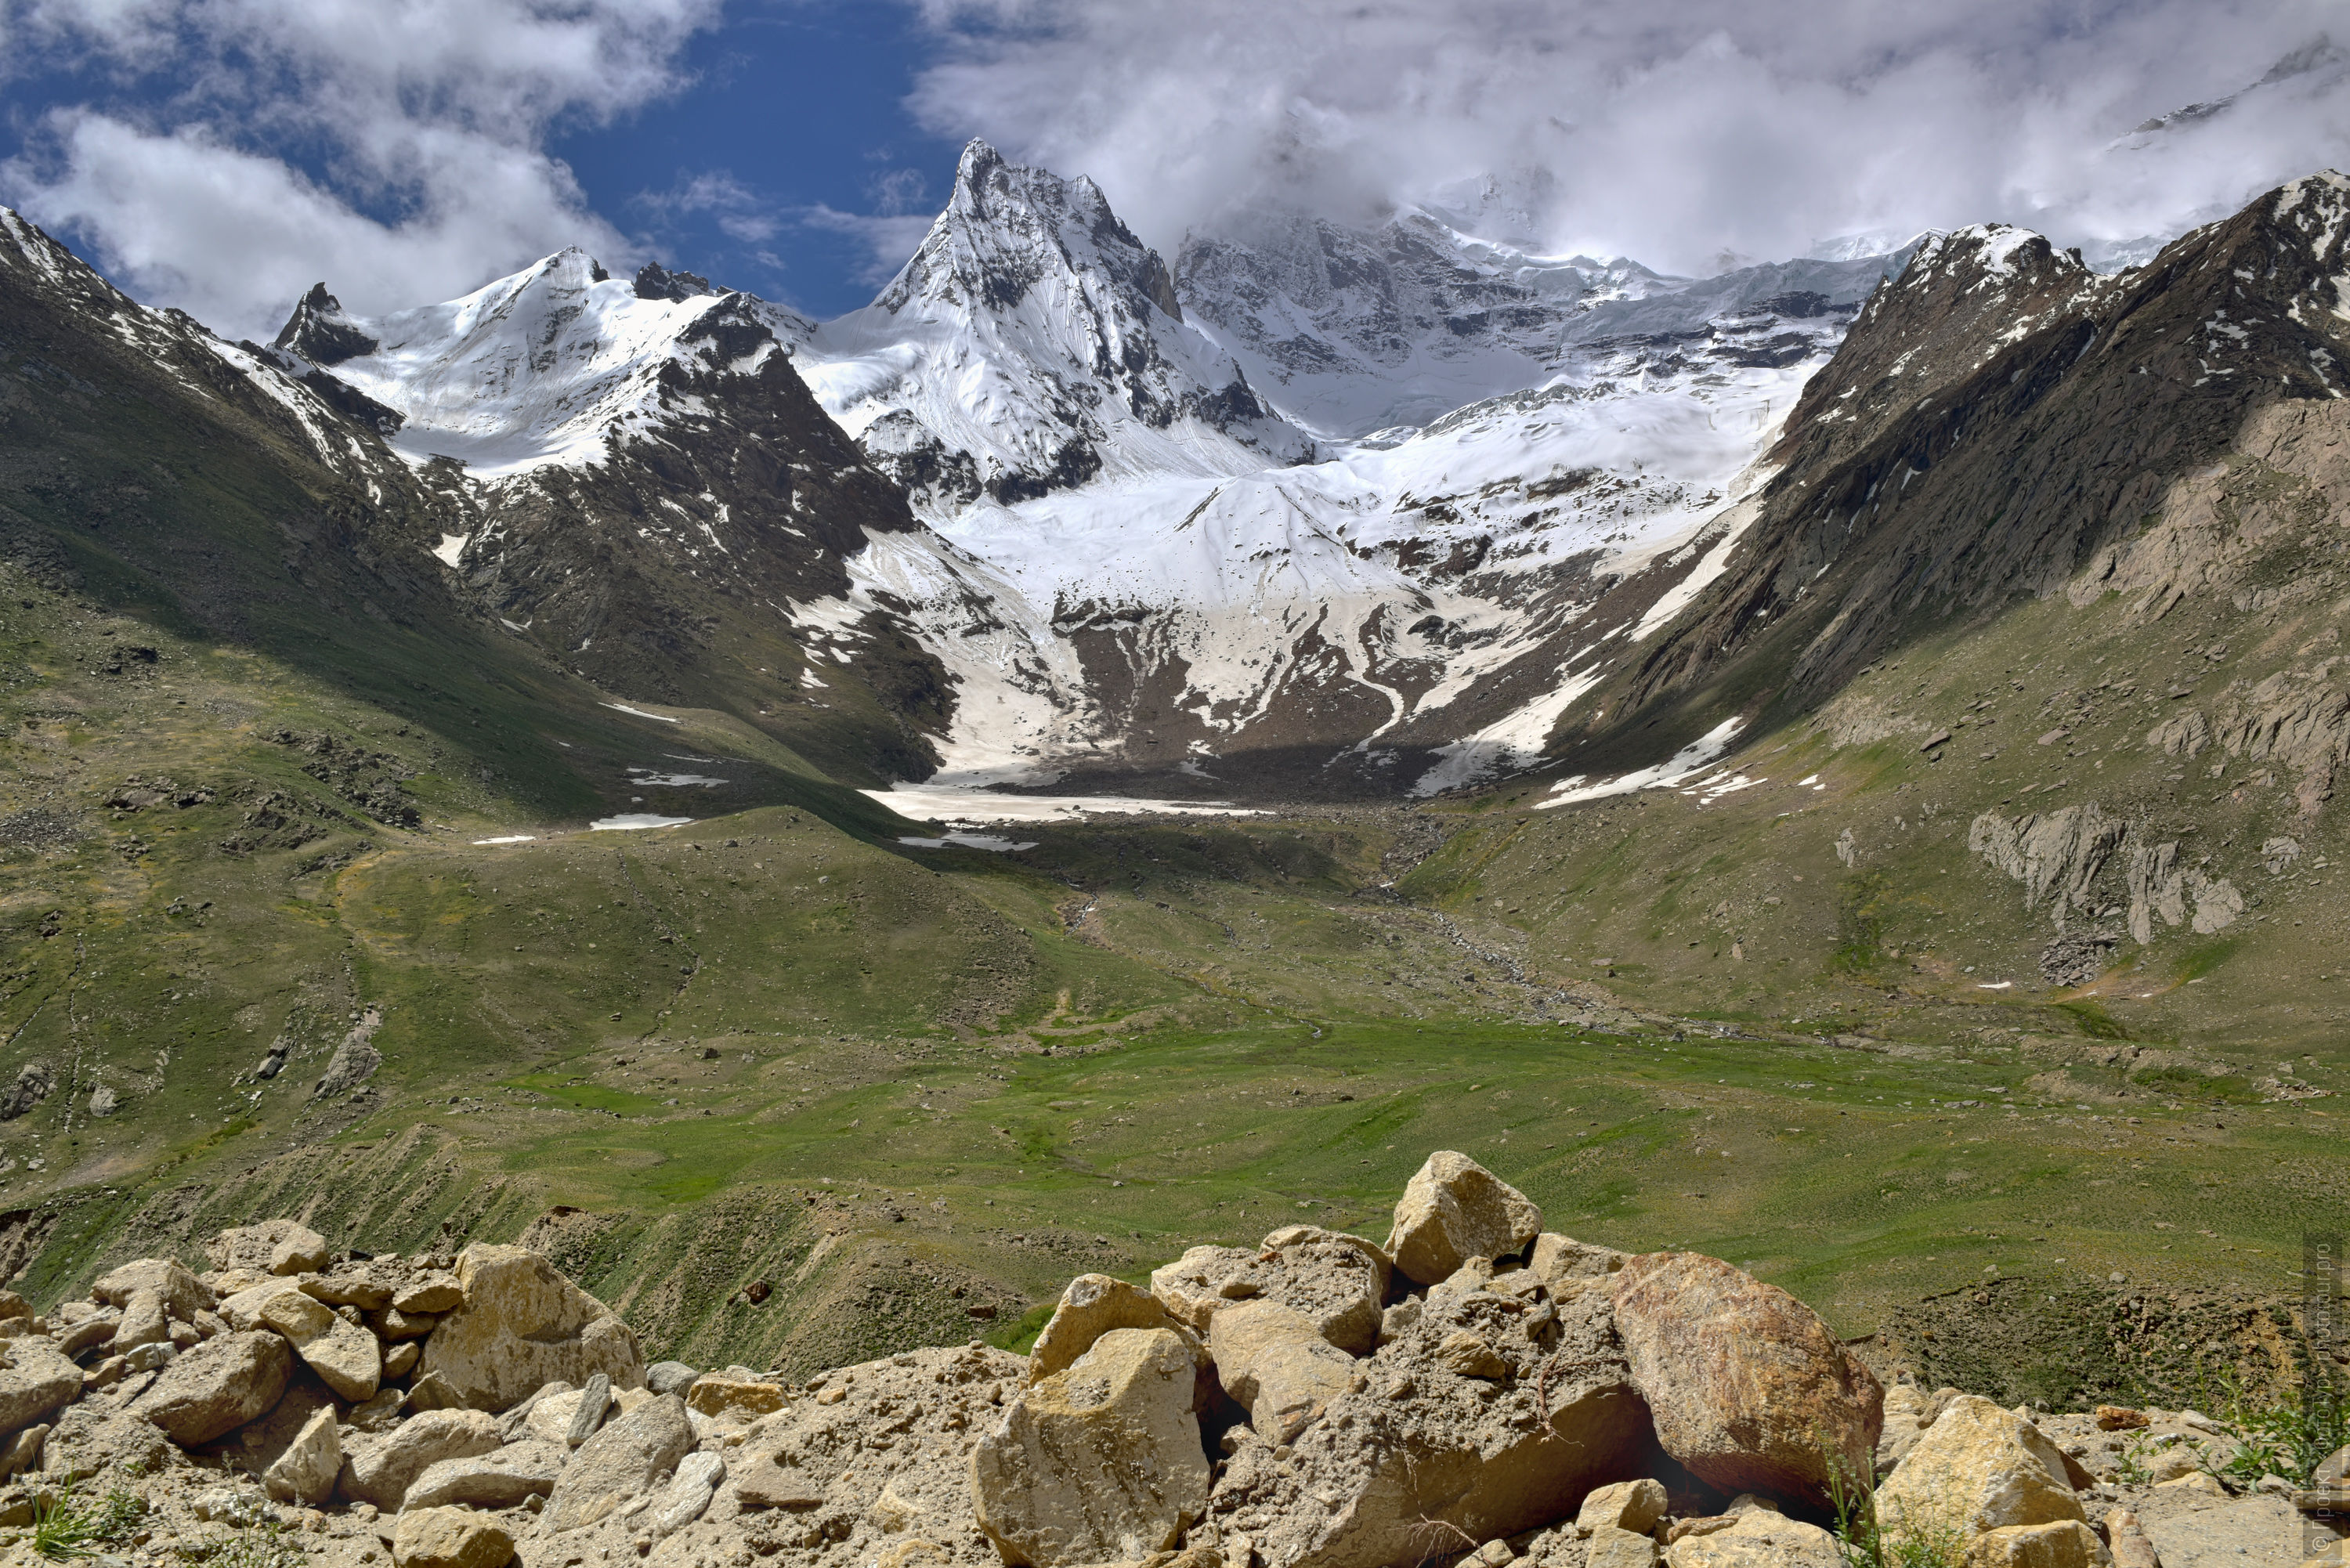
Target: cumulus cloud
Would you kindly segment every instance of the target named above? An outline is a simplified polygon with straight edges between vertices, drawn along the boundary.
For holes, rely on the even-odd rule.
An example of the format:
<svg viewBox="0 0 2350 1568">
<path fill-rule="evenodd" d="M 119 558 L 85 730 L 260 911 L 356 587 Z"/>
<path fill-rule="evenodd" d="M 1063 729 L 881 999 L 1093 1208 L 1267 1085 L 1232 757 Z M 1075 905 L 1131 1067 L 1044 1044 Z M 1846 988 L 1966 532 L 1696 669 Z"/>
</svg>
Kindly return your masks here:
<svg viewBox="0 0 2350 1568">
<path fill-rule="evenodd" d="M 1708 272 L 1740 258 L 1803 254 L 1824 237 L 2004 220 L 2107 250 L 2219 215 L 2281 180 L 2350 158 L 2350 55 L 2324 40 L 2337 0 L 1979 0 L 1962 6 L 1843 0 L 1758 6 L 1745 0 L 917 0 L 942 57 L 920 78 L 912 107 L 933 131 L 984 135 L 1014 157 L 1098 179 L 1122 214 L 1162 248 L 1241 208 L 1263 205 L 1368 220 L 1404 203 L 1431 203 L 1554 249 L 1630 254 L 1673 270 Z M 2191 104 L 2203 111 L 2141 127 Z"/>
<path fill-rule="evenodd" d="M 586 244 L 617 263 L 633 247 L 588 206 L 570 171 L 545 150 L 557 122 L 605 120 L 679 88 L 679 53 L 693 31 L 717 23 L 723 0 L 0 0 L 0 57 L 10 75 L 72 71 L 92 85 L 91 101 L 51 109 L 0 174 L 0 196 L 88 250 L 141 298 L 178 305 L 227 334 L 267 333 L 307 285 L 323 277 L 354 310 L 384 310 L 455 294 L 566 244 Z"/>
</svg>

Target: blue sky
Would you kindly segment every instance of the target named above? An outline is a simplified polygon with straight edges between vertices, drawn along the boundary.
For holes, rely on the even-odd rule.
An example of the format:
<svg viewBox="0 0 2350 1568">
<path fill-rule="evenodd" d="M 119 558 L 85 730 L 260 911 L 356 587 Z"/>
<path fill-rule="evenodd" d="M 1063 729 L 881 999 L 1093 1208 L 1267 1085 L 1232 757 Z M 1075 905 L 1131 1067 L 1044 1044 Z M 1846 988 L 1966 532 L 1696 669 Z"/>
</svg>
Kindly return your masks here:
<svg viewBox="0 0 2350 1568">
<path fill-rule="evenodd" d="M 693 84 L 619 123 L 558 133 L 549 150 L 573 168 L 593 207 L 666 249 L 686 268 L 827 317 L 867 304 L 894 260 L 902 260 L 951 187 L 962 140 L 926 131 L 905 107 L 919 71 L 935 57 L 934 40 L 907 9 L 890 3 L 772 3 L 731 6 L 723 26 L 694 36 L 681 62 Z"/>
<path fill-rule="evenodd" d="M 863 305 L 918 239 L 925 218 L 950 188 L 962 139 L 924 130 L 906 102 L 943 35 L 898 0 L 732 0 L 682 7 L 676 23 L 632 44 L 658 60 L 659 80 L 641 84 L 616 72 L 577 74 L 554 90 L 568 98 L 534 127 L 534 150 L 577 182 L 569 201 L 556 200 L 525 241 L 483 258 L 484 276 L 529 259 L 549 242 L 585 244 L 620 261 L 655 258 L 827 317 Z M 247 91 L 282 106 L 319 93 L 320 63 L 291 50 L 275 58 L 197 3 L 153 36 L 122 47 L 104 36 L 53 36 L 5 81 L 0 160 L 54 181 L 71 160 L 52 115 L 95 112 L 148 130 L 206 133 L 244 151 L 266 154 L 316 186 L 335 192 L 353 214 L 395 229 L 421 204 L 414 185 L 354 176 L 329 91 L 317 117 L 235 119 L 233 110 Z M 47 215 L 66 238 L 135 288 L 168 270 L 109 243 L 126 213 L 71 212 Z M 429 59 L 393 86 L 400 96 L 430 99 L 438 89 Z M 524 68 L 481 86 L 522 99 L 539 91 Z M 559 53 L 567 38 L 538 36 L 515 42 Z M 329 35 L 317 40 L 323 53 L 365 41 Z M 601 222 L 564 223 L 566 206 Z M 203 86 L 210 76 L 242 78 L 224 88 Z"/>
<path fill-rule="evenodd" d="M 1096 179 L 1132 229 L 1172 258 L 1186 234 L 1283 213 L 1374 224 L 1403 204 L 1436 203 L 1485 234 L 1554 252 L 1628 256 L 1683 275 L 1814 253 L 1820 241 L 2002 220 L 2107 255 L 2136 254 L 2313 169 L 2350 164 L 2350 39 L 2339 0 L 1974 0 L 1961 7 L 1878 0 L 0 0 L 0 199 L 58 234 L 140 300 L 182 307 L 229 336 L 268 335 L 307 286 L 322 279 L 362 316 L 456 296 L 568 244 L 621 267 L 657 258 L 826 317 L 866 303 L 944 201 L 963 140 L 983 135 L 1013 159 Z"/>
</svg>

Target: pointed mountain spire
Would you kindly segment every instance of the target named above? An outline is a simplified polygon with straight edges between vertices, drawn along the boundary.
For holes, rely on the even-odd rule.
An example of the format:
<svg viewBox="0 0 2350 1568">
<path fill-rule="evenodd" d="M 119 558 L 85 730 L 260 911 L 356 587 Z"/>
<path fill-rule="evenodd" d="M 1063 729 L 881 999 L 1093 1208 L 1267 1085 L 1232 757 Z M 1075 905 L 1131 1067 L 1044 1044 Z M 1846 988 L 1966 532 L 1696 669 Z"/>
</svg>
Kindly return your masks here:
<svg viewBox="0 0 2350 1568">
<path fill-rule="evenodd" d="M 301 299 L 273 342 L 273 346 L 298 355 L 317 366 L 331 366 L 377 350 L 379 341 L 352 325 L 338 301 L 321 280 Z"/>
</svg>

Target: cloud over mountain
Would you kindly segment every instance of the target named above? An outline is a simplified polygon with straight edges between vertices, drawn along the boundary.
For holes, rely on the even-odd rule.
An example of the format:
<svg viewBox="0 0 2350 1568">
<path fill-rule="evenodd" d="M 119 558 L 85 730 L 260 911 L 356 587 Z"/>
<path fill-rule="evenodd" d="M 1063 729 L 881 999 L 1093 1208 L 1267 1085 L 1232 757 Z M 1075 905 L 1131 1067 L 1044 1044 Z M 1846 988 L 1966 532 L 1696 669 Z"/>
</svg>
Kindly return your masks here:
<svg viewBox="0 0 2350 1568">
<path fill-rule="evenodd" d="M 1236 203 L 1299 207 L 1341 215 L 1430 200 L 1556 247 L 1624 253 L 1674 270 L 1714 270 L 1725 252 L 1750 258 L 1796 255 L 1822 236 L 2005 219 L 2095 246 L 2162 234 L 2235 209 L 2256 190 L 2350 155 L 2350 57 L 2324 39 L 2335 8 L 2306 0 L 2259 5 L 2237 0 L 1997 0 L 1955 8 L 1834 0 L 1766 7 L 1720 0 L 1629 7 L 1587 0 L 1205 0 L 1175 8 L 1139 0 L 923 0 L 948 57 L 922 78 L 915 107 L 933 129 L 984 134 L 1015 156 L 1095 177 L 1151 241 L 1164 245 Z"/>
</svg>

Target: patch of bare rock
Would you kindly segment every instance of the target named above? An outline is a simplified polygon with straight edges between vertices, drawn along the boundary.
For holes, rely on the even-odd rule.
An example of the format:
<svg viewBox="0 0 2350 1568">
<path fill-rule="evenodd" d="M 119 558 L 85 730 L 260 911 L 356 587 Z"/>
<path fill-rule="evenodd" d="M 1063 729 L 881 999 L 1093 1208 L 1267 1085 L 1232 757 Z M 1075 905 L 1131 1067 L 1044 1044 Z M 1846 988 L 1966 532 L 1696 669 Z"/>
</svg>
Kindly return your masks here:
<svg viewBox="0 0 2350 1568">
<path fill-rule="evenodd" d="M 1721 1261 L 1685 1251 L 1629 1255 L 1544 1231 L 1535 1205 L 1462 1154 L 1437 1153 L 1411 1181 L 1384 1244 L 1303 1225 L 1272 1232 L 1255 1249 L 1194 1247 L 1139 1286 L 1097 1274 L 1071 1281 L 1029 1357 L 974 1345 L 910 1351 L 785 1385 L 776 1374 L 646 1362 L 635 1333 L 538 1254 L 479 1243 L 452 1258 L 331 1257 L 318 1236 L 286 1220 L 222 1233 L 203 1274 L 166 1259 L 130 1262 L 47 1314 L 0 1292 L 0 1531 L 25 1533 L 38 1511 L 115 1509 L 95 1548 L 125 1563 L 352 1564 L 359 1568 L 1370 1568 L 1437 1563 L 1505 1568 L 1834 1568 L 1860 1559 L 1831 1532 L 1837 1487 L 1919 1568 L 2174 1568 L 2301 1562 L 2324 1546 L 2282 1484 L 2239 1496 L 2214 1476 L 2219 1428 L 2193 1413 L 2032 1414 L 1951 1390 L 1885 1389 L 1807 1307 Z"/>
</svg>

